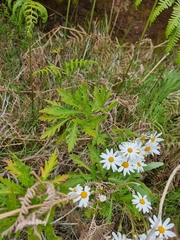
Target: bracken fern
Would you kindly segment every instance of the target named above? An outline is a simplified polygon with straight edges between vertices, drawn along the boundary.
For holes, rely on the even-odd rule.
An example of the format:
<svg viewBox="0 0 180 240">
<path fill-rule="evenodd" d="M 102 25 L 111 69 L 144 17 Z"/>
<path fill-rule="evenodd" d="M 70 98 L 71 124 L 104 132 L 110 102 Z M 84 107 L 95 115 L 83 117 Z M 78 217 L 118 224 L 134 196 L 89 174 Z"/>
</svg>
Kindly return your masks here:
<svg viewBox="0 0 180 240">
<path fill-rule="evenodd" d="M 151 12 L 150 17 L 149 19 L 151 24 L 155 21 L 158 16 L 166 9 L 168 9 L 173 6 L 173 9 L 166 28 L 165 34 L 168 41 L 166 49 L 166 53 L 169 53 L 174 47 L 179 40 L 180 38 L 180 0 L 159 0 L 158 3 L 158 4 L 155 9 Z M 177 64 L 180 64 L 180 49 L 177 54 L 177 56 L 176 60 Z M 135 2 L 136 7 L 142 2 L 138 0 L 137 0 Z"/>
</svg>

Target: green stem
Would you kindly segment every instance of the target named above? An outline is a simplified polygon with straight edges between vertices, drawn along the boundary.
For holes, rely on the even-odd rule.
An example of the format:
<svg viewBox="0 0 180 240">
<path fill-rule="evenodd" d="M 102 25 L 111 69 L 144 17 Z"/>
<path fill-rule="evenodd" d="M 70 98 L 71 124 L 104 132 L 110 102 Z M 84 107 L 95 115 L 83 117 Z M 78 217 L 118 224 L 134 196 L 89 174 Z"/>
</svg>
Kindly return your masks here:
<svg viewBox="0 0 180 240">
<path fill-rule="evenodd" d="M 135 50 L 134 55 L 131 61 L 130 62 L 129 66 L 128 67 L 124 76 L 124 80 L 125 80 L 134 60 L 138 51 L 143 38 L 144 38 L 144 36 L 147 30 L 148 26 L 150 22 L 151 15 L 155 8 L 157 4 L 158 0 L 155 0 L 154 4 L 150 13 L 147 21 L 142 33 L 138 42 L 138 44 Z"/>
<path fill-rule="evenodd" d="M 94 0 L 93 3 L 92 9 L 91 12 L 90 20 L 88 30 L 88 34 L 90 31 L 91 26 L 94 13 L 95 6 L 96 4 L 96 0 Z"/>
<path fill-rule="evenodd" d="M 68 25 L 69 15 L 70 10 L 71 0 L 68 0 L 68 3 L 66 15 L 66 20 L 65 27 L 67 28 Z M 65 30 L 65 37 L 66 35 L 66 28 Z"/>
<path fill-rule="evenodd" d="M 31 39 L 29 36 L 28 40 L 29 46 L 29 62 L 30 76 L 31 92 L 31 101 L 32 113 L 32 117 L 33 123 L 35 118 L 34 105 L 34 87 L 33 83 L 32 68 L 32 56 L 31 52 L 32 54 L 31 43 Z"/>
</svg>

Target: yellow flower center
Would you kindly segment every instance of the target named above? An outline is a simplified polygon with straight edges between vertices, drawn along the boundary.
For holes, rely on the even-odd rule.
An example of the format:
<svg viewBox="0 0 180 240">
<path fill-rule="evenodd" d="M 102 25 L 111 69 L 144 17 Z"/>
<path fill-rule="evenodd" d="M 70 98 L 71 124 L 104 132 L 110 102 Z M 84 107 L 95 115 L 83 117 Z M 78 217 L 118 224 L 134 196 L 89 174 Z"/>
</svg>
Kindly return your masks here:
<svg viewBox="0 0 180 240">
<path fill-rule="evenodd" d="M 162 235 L 165 231 L 165 228 L 163 226 L 159 226 L 158 229 L 158 230 Z"/>
<path fill-rule="evenodd" d="M 130 154 L 131 152 L 132 154 L 133 150 L 132 148 L 128 148 L 127 150 Z"/>
<path fill-rule="evenodd" d="M 88 192 L 82 191 L 80 195 L 81 195 L 82 198 L 87 198 L 88 194 L 86 193 Z"/>
<path fill-rule="evenodd" d="M 141 136 L 140 140 L 143 141 L 147 140 L 146 139 L 146 136 Z"/>
<path fill-rule="evenodd" d="M 139 202 L 140 204 L 144 205 L 145 204 L 145 200 L 144 199 L 140 199 Z"/>
<path fill-rule="evenodd" d="M 108 160 L 110 163 L 114 162 L 114 158 L 113 157 L 109 157 Z"/>
<path fill-rule="evenodd" d="M 75 187 L 73 190 L 73 192 L 76 192 L 77 191 Z"/>
<path fill-rule="evenodd" d="M 148 152 L 150 151 L 151 147 L 149 147 L 149 146 L 145 148 L 145 151 Z"/>
<path fill-rule="evenodd" d="M 150 141 L 155 142 L 156 138 L 154 137 L 150 139 L 152 140 Z"/>
<path fill-rule="evenodd" d="M 139 162 L 137 162 L 138 167 L 141 167 L 141 163 Z"/>
<path fill-rule="evenodd" d="M 123 162 L 122 165 L 124 168 L 128 168 L 129 167 L 129 163 L 127 162 Z"/>
</svg>

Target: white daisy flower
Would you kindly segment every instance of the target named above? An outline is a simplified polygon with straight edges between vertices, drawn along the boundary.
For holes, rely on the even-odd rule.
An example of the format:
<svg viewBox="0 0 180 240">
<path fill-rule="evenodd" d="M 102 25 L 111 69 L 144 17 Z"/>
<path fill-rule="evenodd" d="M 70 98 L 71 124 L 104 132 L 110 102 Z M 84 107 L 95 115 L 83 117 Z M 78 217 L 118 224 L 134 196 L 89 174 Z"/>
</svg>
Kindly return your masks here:
<svg viewBox="0 0 180 240">
<path fill-rule="evenodd" d="M 127 160 L 128 159 L 123 158 L 125 159 L 121 161 L 121 165 L 119 169 L 118 168 L 118 172 L 123 172 L 123 174 L 125 177 L 127 173 L 128 174 L 130 175 L 131 172 L 134 172 L 134 168 L 135 168 L 132 162 Z"/>
<path fill-rule="evenodd" d="M 140 157 L 138 157 L 144 160 L 144 158 L 146 155 L 146 153 L 144 149 L 146 148 L 143 146 L 143 142 L 141 141 L 137 138 L 135 141 L 135 143 L 137 146 L 137 153 L 138 153 Z"/>
<path fill-rule="evenodd" d="M 119 155 L 117 151 L 115 152 L 114 153 L 112 148 L 110 151 L 107 149 L 106 148 L 106 153 L 101 153 L 100 157 L 104 160 L 99 161 L 102 163 L 103 163 L 103 168 L 107 169 L 108 171 L 111 167 L 113 171 L 113 172 L 117 171 L 117 165 L 119 166 L 121 165 Z"/>
<path fill-rule="evenodd" d="M 87 207 L 89 199 L 90 193 L 91 195 L 90 190 L 90 189 L 87 185 L 86 187 L 85 185 L 84 190 L 78 191 L 77 193 L 79 196 L 72 201 L 75 202 L 80 201 L 78 206 L 81 207 Z"/>
<path fill-rule="evenodd" d="M 147 231 L 147 234 L 143 234 L 139 235 L 139 240 L 146 240 L 149 233 L 150 233 L 151 229 Z M 157 239 L 155 233 L 153 233 L 150 238 L 150 240 L 156 240 Z"/>
<path fill-rule="evenodd" d="M 138 195 L 133 195 L 134 199 L 133 198 L 132 203 L 136 205 L 136 208 L 140 211 L 142 210 L 144 214 L 149 212 L 149 209 L 152 209 L 151 204 L 147 199 L 147 196 L 146 195 L 142 196 L 138 191 L 137 194 Z"/>
<path fill-rule="evenodd" d="M 113 238 L 112 240 L 131 240 L 133 239 L 126 238 L 126 237 L 123 233 L 122 235 L 119 231 L 116 235 L 114 232 L 112 232 Z"/>
<path fill-rule="evenodd" d="M 70 192 L 67 194 L 70 196 L 77 194 L 77 193 L 82 191 L 83 189 L 82 185 L 81 187 L 79 183 L 76 187 L 72 188 L 71 187 L 69 188 Z"/>
<path fill-rule="evenodd" d="M 130 160 L 133 160 L 137 158 L 137 157 L 141 157 L 141 155 L 139 155 L 138 147 L 136 143 L 132 142 L 123 142 L 123 143 L 119 145 L 120 152 L 127 158 Z"/>
<path fill-rule="evenodd" d="M 147 163 L 146 165 L 142 159 L 139 159 L 134 162 L 134 165 L 135 171 L 136 169 L 138 173 L 143 172 L 144 172 L 144 168 L 142 167 L 147 166 Z"/>
<path fill-rule="evenodd" d="M 147 141 L 148 139 L 149 141 L 149 133 L 142 133 L 140 137 L 138 139 L 143 143 Z"/>
<path fill-rule="evenodd" d="M 144 151 L 145 149 L 145 154 L 148 155 L 150 154 L 153 155 L 155 154 L 160 155 L 160 153 L 158 149 L 160 149 L 160 146 L 155 142 L 151 142 L 150 139 L 147 143 L 146 141 L 144 148 L 145 146 Z"/>
<path fill-rule="evenodd" d="M 150 135 L 150 141 L 154 143 L 158 143 L 162 141 L 164 141 L 164 139 L 163 138 L 159 138 L 160 135 L 161 137 L 162 133 L 158 133 L 158 135 L 156 130 L 156 132 Z"/>
<path fill-rule="evenodd" d="M 168 229 L 170 229 L 175 225 L 172 223 L 169 224 L 170 220 L 170 218 L 167 218 L 162 224 L 162 220 L 161 218 L 156 229 L 155 234 L 158 238 L 164 238 L 169 239 L 167 238 L 171 237 L 169 238 L 176 237 L 176 234 L 173 232 Z M 149 218 L 149 220 L 151 224 L 151 228 L 153 228 L 155 226 L 157 219 L 158 218 L 154 215 L 153 214 L 153 219 L 151 218 Z"/>
</svg>

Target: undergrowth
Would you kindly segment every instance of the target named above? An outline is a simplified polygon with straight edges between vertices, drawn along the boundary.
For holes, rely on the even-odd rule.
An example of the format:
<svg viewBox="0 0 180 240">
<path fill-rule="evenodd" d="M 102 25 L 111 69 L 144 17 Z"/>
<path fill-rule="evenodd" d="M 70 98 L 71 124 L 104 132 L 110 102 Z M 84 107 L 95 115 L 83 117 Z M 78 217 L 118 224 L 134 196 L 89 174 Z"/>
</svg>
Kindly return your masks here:
<svg viewBox="0 0 180 240">
<path fill-rule="evenodd" d="M 180 75 L 179 68 L 174 63 L 174 54 L 167 56 L 164 43 L 155 47 L 150 39 L 143 39 L 138 50 L 136 44 L 121 43 L 116 39 L 112 40 L 107 31 L 101 32 L 97 22 L 94 31 L 88 31 L 80 26 L 72 28 L 60 26 L 44 34 L 36 27 L 31 40 L 31 70 L 29 66 L 29 41 L 24 28 L 13 27 L 7 8 L 2 4 L 1 13 L 0 36 L 2 40 L 0 50 L 2 65 L 0 78 L 1 104 L 0 120 L 1 158 L 0 198 L 1 208 L 0 220 L 1 228 L 0 233 L 8 239 L 71 239 L 102 239 L 108 239 L 112 232 L 125 232 L 130 237 L 139 233 L 145 232 L 149 229 L 148 216 L 141 213 L 131 204 L 132 194 L 139 192 L 142 196 L 147 195 L 148 201 L 152 200 L 153 208 L 150 212 L 150 216 L 158 212 L 158 205 L 166 182 L 171 173 L 180 163 L 180 114 Z M 156 146 L 159 153 L 154 156 L 148 155 L 145 163 L 144 172 L 136 172 L 124 177 L 122 172 L 108 171 L 101 164 L 101 156 L 109 149 L 113 150 L 114 157 L 118 156 L 118 145 L 133 141 L 144 134 L 148 137 L 157 131 L 162 133 L 164 141 Z M 171 221 L 175 223 L 174 231 L 176 235 L 180 234 L 179 203 L 179 187 L 180 181 L 178 173 L 174 179 L 165 200 L 163 211 L 163 219 L 171 216 Z M 91 203 L 89 208 L 78 208 L 73 201 L 75 195 L 68 195 L 69 189 L 73 190 L 79 184 L 78 189 L 84 192 L 91 193 Z M 31 119 L 32 89 L 33 82 L 33 98 L 36 114 Z M 162 54 L 157 55 L 155 51 L 160 48 Z"/>
</svg>

